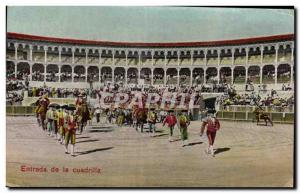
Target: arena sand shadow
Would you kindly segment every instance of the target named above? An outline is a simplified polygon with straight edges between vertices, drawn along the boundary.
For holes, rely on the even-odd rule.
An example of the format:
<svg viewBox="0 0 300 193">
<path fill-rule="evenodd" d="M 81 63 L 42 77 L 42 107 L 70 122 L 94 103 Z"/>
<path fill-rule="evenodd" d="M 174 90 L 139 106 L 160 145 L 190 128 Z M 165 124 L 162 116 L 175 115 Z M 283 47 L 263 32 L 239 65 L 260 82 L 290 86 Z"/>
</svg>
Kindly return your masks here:
<svg viewBox="0 0 300 193">
<path fill-rule="evenodd" d="M 113 149 L 115 147 L 107 147 L 105 148 L 99 148 L 91 150 L 89 150 L 81 152 L 77 152 L 77 155 L 76 156 L 84 155 L 97 152 L 102 151 Z"/>
<path fill-rule="evenodd" d="M 216 154 L 214 155 L 225 152 L 230 150 L 231 148 L 226 147 L 224 148 L 217 148 L 214 153 Z"/>
<path fill-rule="evenodd" d="M 92 139 L 90 140 L 79 141 L 76 143 L 82 143 L 91 142 L 100 141 L 97 139 Z"/>
</svg>

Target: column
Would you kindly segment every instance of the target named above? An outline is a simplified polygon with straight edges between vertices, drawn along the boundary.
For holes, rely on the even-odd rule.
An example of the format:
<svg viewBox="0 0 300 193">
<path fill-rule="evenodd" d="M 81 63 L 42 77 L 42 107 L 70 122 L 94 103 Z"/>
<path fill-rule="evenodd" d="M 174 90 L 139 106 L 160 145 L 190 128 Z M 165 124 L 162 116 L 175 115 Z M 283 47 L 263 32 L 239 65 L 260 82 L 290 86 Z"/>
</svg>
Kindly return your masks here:
<svg viewBox="0 0 300 193">
<path fill-rule="evenodd" d="M 129 69 L 125 68 L 125 85 L 127 85 L 127 70 Z"/>
<path fill-rule="evenodd" d="M 232 51 L 232 65 L 234 65 L 234 56 L 235 48 L 232 48 L 231 53 Z"/>
<path fill-rule="evenodd" d="M 293 68 L 294 64 L 292 64 L 291 67 L 291 83 L 289 84 L 293 85 L 293 80 L 294 82 L 293 77 L 294 69 Z"/>
<path fill-rule="evenodd" d="M 101 66 L 99 66 L 99 81 L 101 84 Z"/>
<path fill-rule="evenodd" d="M 72 82 L 74 82 L 74 70 L 75 66 L 74 65 L 70 66 L 72 67 Z M 73 51 L 73 53 L 74 53 L 74 52 Z M 74 58 L 74 57 L 73 56 L 73 58 Z"/>
<path fill-rule="evenodd" d="M 180 79 L 180 69 L 178 67 L 177 72 L 177 84 L 179 87 Z"/>
<path fill-rule="evenodd" d="M 278 54 L 279 46 L 277 43 L 275 46 L 275 52 L 276 50 L 275 57 L 275 63 L 277 66 L 278 62 Z"/>
<path fill-rule="evenodd" d="M 140 78 L 140 72 L 141 70 L 139 66 L 138 71 L 138 79 L 137 80 L 141 79 Z"/>
<path fill-rule="evenodd" d="M 204 79 L 203 83 L 205 84 L 206 82 L 206 68 L 202 69 L 204 70 L 204 75 L 203 73 Z"/>
<path fill-rule="evenodd" d="M 217 82 L 219 85 L 220 81 L 220 67 L 218 67 L 217 70 Z"/>
<path fill-rule="evenodd" d="M 249 48 L 247 46 L 245 50 L 246 52 L 246 65 L 248 65 L 248 59 L 249 55 L 248 57 L 249 52 Z"/>
<path fill-rule="evenodd" d="M 294 59 L 294 44 L 292 42 L 291 49 L 291 60 L 293 63 Z"/>
<path fill-rule="evenodd" d="M 191 67 L 193 64 L 193 55 L 194 51 L 192 49 L 190 53 L 191 53 Z"/>
<path fill-rule="evenodd" d="M 261 64 L 263 64 L 263 54 L 264 46 L 261 46 Z"/>
<path fill-rule="evenodd" d="M 193 84 L 193 68 L 190 68 L 190 86 L 194 85 Z"/>
<path fill-rule="evenodd" d="M 47 63 L 47 53 L 48 47 L 44 46 L 45 56 L 44 61 L 46 65 Z"/>
<path fill-rule="evenodd" d="M 207 63 L 207 49 L 205 49 L 204 52 L 204 64 L 206 67 Z"/>
<path fill-rule="evenodd" d="M 18 53 L 17 52 L 18 48 L 18 44 L 16 43 L 14 44 L 15 50 L 15 59 L 17 62 L 18 58 Z"/>
<path fill-rule="evenodd" d="M 113 85 L 115 81 L 114 74 L 114 70 L 116 69 L 112 68 L 112 81 Z"/>
<path fill-rule="evenodd" d="M 98 51 L 99 55 L 99 65 L 101 65 L 101 60 L 102 50 L 99 49 Z"/>
<path fill-rule="evenodd" d="M 234 68 L 232 66 L 231 71 L 231 82 L 232 86 L 234 82 L 233 74 L 234 76 Z"/>
<path fill-rule="evenodd" d="M 85 63 L 86 64 L 88 64 L 88 54 L 89 50 L 87 49 L 85 49 L 86 56 Z"/>
<path fill-rule="evenodd" d="M 275 69 L 275 85 L 277 85 L 277 70 L 278 66 L 277 63 L 274 65 Z"/>
<path fill-rule="evenodd" d="M 32 57 L 33 53 L 32 55 L 33 47 L 32 45 L 29 46 L 30 52 L 30 56 L 29 60 L 32 61 Z"/>
<path fill-rule="evenodd" d="M 14 64 L 16 65 L 14 65 L 15 69 L 15 78 L 17 78 L 17 66 L 18 64 L 16 60 Z"/>
<path fill-rule="evenodd" d="M 127 67 L 128 65 L 128 50 L 125 50 L 125 61 Z M 127 74 L 127 71 L 126 72 Z"/>
<path fill-rule="evenodd" d="M 248 66 L 246 66 L 245 69 L 245 85 L 247 83 L 248 75 Z"/>
<path fill-rule="evenodd" d="M 152 50 L 151 53 L 152 62 L 152 66 L 154 66 L 154 50 Z"/>
<path fill-rule="evenodd" d="M 155 69 L 151 68 L 151 85 L 153 85 L 153 82 L 154 70 Z"/>
<path fill-rule="evenodd" d="M 88 66 L 85 66 L 85 82 L 87 82 L 88 68 Z"/>
<path fill-rule="evenodd" d="M 164 84 L 166 87 L 167 81 L 167 68 L 164 68 Z"/>
<path fill-rule="evenodd" d="M 220 49 L 217 50 L 218 58 L 218 67 L 220 64 Z"/>
<path fill-rule="evenodd" d="M 139 49 L 138 54 L 138 65 L 141 66 L 141 51 Z"/>
<path fill-rule="evenodd" d="M 59 69 L 58 74 L 59 78 L 58 76 L 58 82 L 61 82 L 61 67 L 63 66 L 59 65 L 58 64 L 58 69 Z"/>
<path fill-rule="evenodd" d="M 46 78 L 47 74 L 46 75 L 47 71 L 47 66 L 48 65 L 44 64 L 44 82 L 46 82 Z"/>
<path fill-rule="evenodd" d="M 62 49 L 60 45 L 58 48 L 59 54 L 59 63 L 61 63 L 61 53 Z"/>
<path fill-rule="evenodd" d="M 180 51 L 177 51 L 177 53 L 178 59 L 177 57 L 178 61 L 178 67 L 180 64 Z"/>
<path fill-rule="evenodd" d="M 29 63 L 30 67 L 30 71 L 29 80 L 32 81 L 32 68 L 33 64 L 31 63 Z"/>
<path fill-rule="evenodd" d="M 75 49 L 76 48 L 72 47 L 72 64 L 76 63 L 75 62 L 74 53 L 75 53 Z"/>
<path fill-rule="evenodd" d="M 113 59 L 112 57 L 113 61 L 113 65 L 115 65 L 115 61 L 114 54 L 115 56 L 115 51 L 113 49 L 112 54 Z"/>
<path fill-rule="evenodd" d="M 165 60 L 164 64 L 166 67 L 167 63 L 167 51 L 164 51 L 164 60 Z"/>
<path fill-rule="evenodd" d="M 260 84 L 262 84 L 262 78 L 263 72 L 262 74 L 263 70 L 263 66 L 260 66 Z"/>
</svg>

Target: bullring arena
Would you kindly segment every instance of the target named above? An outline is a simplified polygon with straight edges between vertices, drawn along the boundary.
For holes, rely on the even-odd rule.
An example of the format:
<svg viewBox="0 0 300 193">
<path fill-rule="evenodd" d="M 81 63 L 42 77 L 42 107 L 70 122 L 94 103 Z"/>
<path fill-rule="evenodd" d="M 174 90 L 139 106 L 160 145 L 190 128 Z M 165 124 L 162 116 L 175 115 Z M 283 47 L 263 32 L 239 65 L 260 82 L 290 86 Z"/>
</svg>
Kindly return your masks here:
<svg viewBox="0 0 300 193">
<path fill-rule="evenodd" d="M 288 34 L 219 41 L 194 42 L 153 43 L 113 42 L 71 39 L 37 36 L 8 32 L 7 37 L 6 70 L 7 78 L 7 104 L 6 108 L 7 150 L 7 185 L 11 187 L 25 186 L 69 187 L 197 187 L 292 187 L 294 183 L 294 81 L 295 77 L 294 56 L 294 34 Z M 196 108 L 189 111 L 192 120 L 188 130 L 189 136 L 188 145 L 182 148 L 179 129 L 175 128 L 173 142 L 168 141 L 168 129 L 159 122 L 155 134 L 151 136 L 146 125 L 143 133 L 124 123 L 118 125 L 114 122 L 107 123 L 106 114 L 102 110 L 100 122 L 96 123 L 95 116 L 88 124 L 101 128 L 94 131 L 86 127 L 81 134 L 76 135 L 76 148 L 74 157 L 64 153 L 64 147 L 56 140 L 48 135 L 38 125 L 35 112 L 36 102 L 42 95 L 47 94 L 51 103 L 62 104 L 74 104 L 79 92 L 85 94 L 91 111 L 95 109 L 101 96 L 98 94 L 105 89 L 109 92 L 117 91 L 122 92 L 158 92 L 163 88 L 173 92 L 188 90 L 199 93 L 204 98 L 217 97 L 216 102 L 221 128 L 216 137 L 215 157 L 206 155 L 205 150 L 208 144 L 206 136 L 199 137 L 200 130 L 205 112 L 204 108 Z M 265 126 L 263 122 L 256 124 L 253 111 L 258 103 L 275 124 Z M 31 168 L 47 168 L 47 172 L 35 171 Z M 51 167 L 57 167 L 60 171 L 52 172 Z M 69 168 L 69 172 L 63 172 L 63 167 Z M 26 167 L 29 171 L 22 171 Z"/>
</svg>

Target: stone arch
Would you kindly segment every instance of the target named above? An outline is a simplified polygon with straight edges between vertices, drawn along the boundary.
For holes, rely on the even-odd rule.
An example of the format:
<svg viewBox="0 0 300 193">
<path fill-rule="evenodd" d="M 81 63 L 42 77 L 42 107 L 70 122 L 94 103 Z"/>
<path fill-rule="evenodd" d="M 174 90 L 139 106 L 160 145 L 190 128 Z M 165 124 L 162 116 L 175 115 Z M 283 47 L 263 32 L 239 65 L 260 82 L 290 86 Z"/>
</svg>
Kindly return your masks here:
<svg viewBox="0 0 300 193">
<path fill-rule="evenodd" d="M 246 78 L 246 68 L 243 66 L 238 66 L 234 68 L 233 75 L 233 83 L 236 84 L 243 84 L 247 81 L 245 80 Z"/>
<path fill-rule="evenodd" d="M 167 77 L 167 81 L 166 84 L 177 84 L 178 74 L 177 75 L 178 71 L 177 73 L 178 70 L 175 68 L 168 68 L 166 72 Z"/>
<path fill-rule="evenodd" d="M 87 70 L 87 77 L 88 75 L 87 80 L 89 82 L 98 82 L 99 80 L 99 68 L 96 66 L 89 66 Z"/>
<path fill-rule="evenodd" d="M 196 85 L 204 83 L 204 69 L 202 68 L 194 68 L 193 71 L 193 84 L 197 84 Z"/>
<path fill-rule="evenodd" d="M 145 84 L 149 84 L 151 83 L 151 79 L 154 78 L 150 76 L 152 76 L 151 73 L 151 69 L 149 68 L 142 68 L 140 74 L 140 79 L 143 79 Z"/>
<path fill-rule="evenodd" d="M 126 69 L 122 67 L 116 67 L 114 70 L 114 74 L 115 82 L 121 82 L 119 81 L 123 82 L 125 79 L 125 73 Z"/>
<path fill-rule="evenodd" d="M 19 62 L 17 65 L 17 79 L 21 80 L 25 80 L 25 78 L 29 76 L 30 72 L 30 67 L 29 63 L 25 62 Z"/>
<path fill-rule="evenodd" d="M 112 68 L 110 67 L 104 66 L 106 67 L 102 67 L 101 70 L 101 76 L 100 78 L 101 82 L 105 83 L 107 81 L 112 81 Z"/>
<path fill-rule="evenodd" d="M 86 70 L 84 66 L 80 65 L 78 65 L 74 67 L 74 75 L 73 73 L 74 78 L 74 82 L 85 82 L 85 70 Z"/>
<path fill-rule="evenodd" d="M 62 65 L 61 68 L 61 82 L 71 82 L 72 80 L 72 67 L 69 65 Z"/>
<path fill-rule="evenodd" d="M 181 68 L 179 72 L 179 84 L 182 85 L 190 85 L 190 76 L 191 72 L 189 68 Z"/>
<path fill-rule="evenodd" d="M 263 71 L 262 83 L 269 84 L 267 83 L 271 84 L 269 83 L 274 84 L 275 82 L 275 66 L 273 65 L 265 65 L 264 67 L 263 65 L 262 73 Z"/>
<path fill-rule="evenodd" d="M 137 84 L 138 82 L 138 69 L 136 68 L 128 68 L 127 73 L 127 83 L 130 84 Z"/>
<path fill-rule="evenodd" d="M 153 78 L 152 76 L 153 80 L 153 84 L 155 85 L 156 83 L 157 85 L 165 83 L 164 82 L 164 69 L 162 68 L 155 68 L 153 71 Z"/>
<path fill-rule="evenodd" d="M 7 61 L 6 64 L 6 75 L 7 79 L 14 78 L 15 76 L 15 63 L 11 61 Z"/>
<path fill-rule="evenodd" d="M 256 84 L 259 84 L 260 82 L 260 67 L 258 66 L 250 66 L 248 69 L 248 79 L 252 82 Z"/>
<path fill-rule="evenodd" d="M 35 63 L 34 65 L 33 63 L 32 70 L 32 80 L 35 81 L 44 81 L 44 76 L 45 76 L 44 72 L 45 70 L 45 66 L 43 64 L 39 63 Z"/>
<path fill-rule="evenodd" d="M 217 83 L 217 77 L 218 71 L 217 73 L 218 69 L 215 67 L 210 67 L 206 69 L 206 78 L 205 76 L 206 80 L 206 83 Z"/>
<path fill-rule="evenodd" d="M 222 83 L 226 83 L 230 84 L 232 79 L 232 69 L 229 67 L 221 67 L 220 70 L 219 77 L 220 75 L 219 79 L 220 81 L 218 82 Z"/>
<path fill-rule="evenodd" d="M 54 64 L 48 64 L 46 67 L 46 81 L 53 82 L 59 81 L 58 80 L 59 77 L 58 76 L 59 69 L 58 65 Z"/>
<path fill-rule="evenodd" d="M 280 83 L 286 83 L 290 82 L 291 78 L 291 66 L 288 64 L 280 64 L 277 68 L 277 82 Z"/>
</svg>

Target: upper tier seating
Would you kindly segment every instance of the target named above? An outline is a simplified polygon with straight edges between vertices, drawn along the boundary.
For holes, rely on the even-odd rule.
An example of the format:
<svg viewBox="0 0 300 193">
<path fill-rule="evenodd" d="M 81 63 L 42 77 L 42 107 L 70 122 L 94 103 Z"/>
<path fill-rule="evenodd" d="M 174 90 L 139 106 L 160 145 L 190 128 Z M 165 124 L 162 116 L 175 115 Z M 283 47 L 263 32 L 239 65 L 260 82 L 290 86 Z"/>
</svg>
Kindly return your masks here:
<svg viewBox="0 0 300 193">
<path fill-rule="evenodd" d="M 263 63 L 274 63 L 275 62 L 275 58 L 276 58 L 275 54 L 265 54 L 263 57 Z"/>
<path fill-rule="evenodd" d="M 249 55 L 248 62 L 250 64 L 260 64 L 261 62 L 261 55 Z"/>
<path fill-rule="evenodd" d="M 208 65 L 218 65 L 218 58 L 216 57 L 214 58 L 206 58 L 208 59 L 207 64 Z"/>
<path fill-rule="evenodd" d="M 44 62 L 45 55 L 43 54 L 45 53 L 33 53 L 33 61 L 38 62 Z"/>
<path fill-rule="evenodd" d="M 234 59 L 234 65 L 245 65 L 246 63 L 246 56 L 235 56 Z"/>
<path fill-rule="evenodd" d="M 194 58 L 193 61 L 193 65 L 205 65 L 205 59 L 203 58 Z"/>
<path fill-rule="evenodd" d="M 232 63 L 232 57 L 221 57 L 220 61 L 220 65 L 231 65 Z"/>
</svg>

